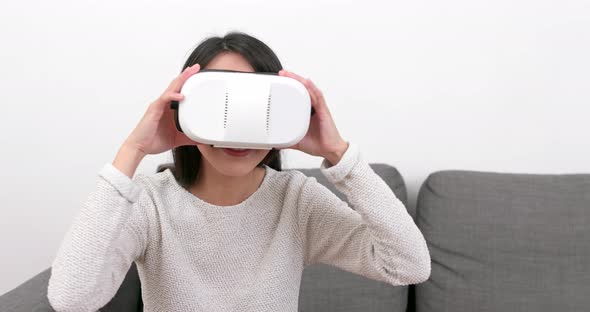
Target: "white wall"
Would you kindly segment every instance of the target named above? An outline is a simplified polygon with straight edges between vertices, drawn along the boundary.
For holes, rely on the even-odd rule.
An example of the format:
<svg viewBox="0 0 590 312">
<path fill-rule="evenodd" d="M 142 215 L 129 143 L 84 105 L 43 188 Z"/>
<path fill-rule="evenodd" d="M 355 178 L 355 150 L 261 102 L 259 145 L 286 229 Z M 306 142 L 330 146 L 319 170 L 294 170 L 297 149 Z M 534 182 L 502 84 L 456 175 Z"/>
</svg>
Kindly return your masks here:
<svg viewBox="0 0 590 312">
<path fill-rule="evenodd" d="M 0 18 L 1 177 L 0 182 L 0 295 L 49 266 L 68 226 L 95 183 L 97 171 L 114 157 L 119 145 L 136 124 L 147 105 L 161 93 L 176 74 L 193 47 L 206 36 L 237 29 L 248 32 L 268 43 L 280 57 L 285 67 L 313 79 L 324 92 L 338 127 L 346 139 L 357 141 L 369 162 L 384 162 L 396 166 L 407 180 L 412 206 L 419 186 L 430 172 L 442 169 L 469 169 L 508 172 L 559 173 L 590 172 L 589 130 L 590 94 L 588 86 L 590 69 L 590 3 L 582 0 L 514 0 L 384 1 L 251 1 L 244 3 L 221 1 L 34 1 L 3 2 Z M 317 167 L 321 160 L 295 151 L 286 152 L 287 167 Z M 157 164 L 170 158 L 166 153 L 146 159 L 139 171 L 152 172 Z"/>
</svg>

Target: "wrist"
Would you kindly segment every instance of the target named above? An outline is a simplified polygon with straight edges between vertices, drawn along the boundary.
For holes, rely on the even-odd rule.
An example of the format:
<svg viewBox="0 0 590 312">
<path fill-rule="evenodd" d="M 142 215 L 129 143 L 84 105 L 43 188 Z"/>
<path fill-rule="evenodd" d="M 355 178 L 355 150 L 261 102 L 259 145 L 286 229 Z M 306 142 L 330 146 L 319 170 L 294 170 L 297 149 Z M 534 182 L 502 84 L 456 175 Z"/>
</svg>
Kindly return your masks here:
<svg viewBox="0 0 590 312">
<path fill-rule="evenodd" d="M 128 153 L 133 154 L 137 156 L 142 158 L 146 156 L 147 154 L 142 149 L 138 147 L 139 145 L 134 143 L 130 141 L 125 141 L 122 145 L 120 149 L 123 150 Z"/>
<path fill-rule="evenodd" d="M 337 164 L 338 164 L 347 150 L 349 146 L 349 142 L 343 141 L 339 144 L 339 147 L 330 152 L 329 152 L 323 157 L 333 166 Z"/>
<path fill-rule="evenodd" d="M 137 148 L 133 145 L 126 142 L 120 147 L 115 158 L 112 163 L 114 167 L 126 175 L 130 178 L 132 178 L 137 168 L 142 160 L 146 154 Z"/>
</svg>

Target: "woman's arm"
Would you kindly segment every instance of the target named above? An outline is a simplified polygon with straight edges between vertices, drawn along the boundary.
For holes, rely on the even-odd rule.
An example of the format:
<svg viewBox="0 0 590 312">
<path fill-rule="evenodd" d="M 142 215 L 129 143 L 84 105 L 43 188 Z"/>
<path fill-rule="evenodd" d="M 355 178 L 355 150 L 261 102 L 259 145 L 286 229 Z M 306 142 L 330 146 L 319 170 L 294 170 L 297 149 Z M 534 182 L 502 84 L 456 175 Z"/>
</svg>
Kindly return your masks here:
<svg viewBox="0 0 590 312">
<path fill-rule="evenodd" d="M 172 113 L 169 107 L 170 101 L 180 101 L 185 97 L 179 92 L 185 81 L 200 70 L 200 64 L 185 68 L 181 74 L 176 77 L 158 99 L 151 103 L 140 121 L 119 150 L 112 164 L 106 165 L 100 173 L 95 190 L 91 194 L 66 235 L 52 265 L 52 273 L 48 288 L 48 298 L 53 308 L 59 311 L 95 311 L 107 303 L 116 293 L 133 261 L 142 257 L 148 240 L 148 218 L 145 209 L 154 209 L 153 201 L 140 186 L 139 179 L 132 179 L 137 167 L 145 155 L 161 153 L 183 145 L 198 145 L 175 128 Z"/>
<path fill-rule="evenodd" d="M 326 158 L 319 169 L 334 186 L 346 196 L 352 207 L 340 199 L 327 188 L 312 177 L 307 178 L 302 189 L 300 208 L 304 211 L 300 226 L 302 230 L 302 239 L 305 250 L 305 265 L 320 262 L 330 264 L 347 271 L 395 285 L 417 284 L 427 280 L 430 274 L 430 255 L 424 238 L 401 202 L 387 185 L 372 169 L 360 154 L 359 147 L 354 143 L 349 143 L 348 148 L 336 165 L 330 166 Z"/>
<path fill-rule="evenodd" d="M 65 236 L 53 262 L 48 288 L 48 298 L 51 305 L 56 311 L 96 311 L 110 301 L 116 293 L 134 260 L 141 259 L 146 248 L 148 224 L 146 210 L 154 204 L 137 182 L 112 164 L 106 164 L 99 173 L 95 188 L 89 196 Z M 131 175 L 135 170 L 131 165 L 126 168 Z"/>
</svg>

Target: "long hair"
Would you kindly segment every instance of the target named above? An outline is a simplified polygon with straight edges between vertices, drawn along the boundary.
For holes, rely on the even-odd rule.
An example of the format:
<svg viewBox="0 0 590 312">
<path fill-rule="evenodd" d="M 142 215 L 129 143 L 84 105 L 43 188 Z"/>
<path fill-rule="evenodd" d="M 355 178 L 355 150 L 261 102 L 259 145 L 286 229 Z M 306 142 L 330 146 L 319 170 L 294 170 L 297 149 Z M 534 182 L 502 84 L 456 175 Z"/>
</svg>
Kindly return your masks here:
<svg viewBox="0 0 590 312">
<path fill-rule="evenodd" d="M 254 69 L 255 72 L 273 72 L 277 73 L 283 68 L 276 54 L 264 43 L 258 39 L 250 35 L 240 32 L 231 32 L 222 37 L 209 37 L 202 41 L 192 52 L 184 64 L 181 71 L 197 63 L 203 68 L 216 56 L 220 53 L 225 52 L 233 52 L 238 53 L 246 59 Z M 186 188 L 191 185 L 196 181 L 202 155 L 196 146 L 190 145 L 177 147 L 172 150 L 174 162 L 174 167 L 172 171 L 177 181 Z M 273 148 L 261 162 L 256 167 L 261 167 L 265 164 L 278 171 L 281 171 L 281 162 L 280 151 Z"/>
</svg>

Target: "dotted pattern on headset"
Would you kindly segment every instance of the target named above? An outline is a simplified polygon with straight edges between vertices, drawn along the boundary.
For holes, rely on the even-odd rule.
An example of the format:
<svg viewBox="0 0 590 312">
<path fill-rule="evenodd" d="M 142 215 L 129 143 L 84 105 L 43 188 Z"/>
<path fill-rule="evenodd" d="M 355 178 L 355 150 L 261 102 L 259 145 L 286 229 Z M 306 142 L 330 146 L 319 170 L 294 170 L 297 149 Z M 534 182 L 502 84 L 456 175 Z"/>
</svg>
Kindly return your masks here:
<svg viewBox="0 0 590 312">
<path fill-rule="evenodd" d="M 270 111 L 271 105 L 271 97 L 272 93 L 269 92 L 267 104 L 266 117 L 266 130 L 268 133 L 269 129 Z"/>
<path fill-rule="evenodd" d="M 228 93 L 226 90 L 225 97 L 225 104 L 224 121 L 224 130 L 226 127 L 227 122 L 228 106 Z"/>
</svg>

